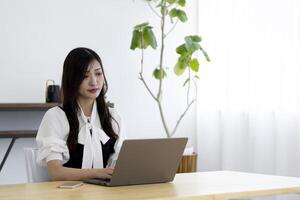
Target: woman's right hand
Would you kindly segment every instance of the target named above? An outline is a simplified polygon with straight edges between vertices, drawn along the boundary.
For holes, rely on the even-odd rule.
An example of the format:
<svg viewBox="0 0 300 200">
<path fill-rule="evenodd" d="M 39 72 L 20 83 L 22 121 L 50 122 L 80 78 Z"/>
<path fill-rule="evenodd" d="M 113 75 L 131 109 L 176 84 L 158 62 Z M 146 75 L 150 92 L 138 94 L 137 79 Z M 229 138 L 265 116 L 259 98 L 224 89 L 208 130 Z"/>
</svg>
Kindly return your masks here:
<svg viewBox="0 0 300 200">
<path fill-rule="evenodd" d="M 94 178 L 107 179 L 111 179 L 112 174 L 114 169 L 112 168 L 105 168 L 99 169 L 95 168 L 89 169 L 79 169 L 73 168 L 63 167 L 62 162 L 61 160 L 51 160 L 47 162 L 48 169 L 48 173 L 52 180 L 55 181 L 73 181 L 84 180 Z"/>
<path fill-rule="evenodd" d="M 95 177 L 93 178 L 107 179 L 111 179 L 112 174 L 113 172 L 113 168 L 103 168 L 101 169 L 94 169 L 93 168 L 94 172 Z"/>
</svg>

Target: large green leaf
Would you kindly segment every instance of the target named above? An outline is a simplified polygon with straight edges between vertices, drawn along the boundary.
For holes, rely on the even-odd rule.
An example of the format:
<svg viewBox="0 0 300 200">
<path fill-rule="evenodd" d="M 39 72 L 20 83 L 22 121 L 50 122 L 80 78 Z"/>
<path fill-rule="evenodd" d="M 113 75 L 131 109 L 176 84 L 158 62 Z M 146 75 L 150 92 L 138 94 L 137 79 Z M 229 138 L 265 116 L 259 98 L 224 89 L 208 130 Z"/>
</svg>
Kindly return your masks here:
<svg viewBox="0 0 300 200">
<path fill-rule="evenodd" d="M 183 74 L 187 67 L 191 59 L 191 55 L 189 53 L 185 53 L 187 54 L 184 54 L 179 57 L 177 62 L 174 68 L 174 70 L 175 74 L 179 76 Z"/>
<path fill-rule="evenodd" d="M 191 50 L 193 43 L 192 39 L 188 36 L 189 37 L 185 37 L 185 47 L 189 52 Z"/>
<path fill-rule="evenodd" d="M 186 69 L 186 67 L 182 67 L 181 63 L 179 62 L 178 61 L 174 68 L 174 73 L 178 76 L 182 75 L 185 71 Z"/>
<path fill-rule="evenodd" d="M 183 10 L 177 9 L 177 15 L 178 19 L 182 22 L 186 22 L 187 20 L 188 19 L 186 14 Z"/>
<path fill-rule="evenodd" d="M 191 60 L 190 63 L 190 67 L 194 72 L 198 72 L 199 70 L 199 63 L 197 59 L 195 58 Z"/>
<path fill-rule="evenodd" d="M 140 32 L 142 36 L 140 42 L 139 48 L 141 49 L 145 49 L 148 48 L 149 44 L 150 45 L 148 41 L 146 40 L 145 39 L 144 32 Z"/>
<path fill-rule="evenodd" d="M 169 12 L 170 17 L 172 18 L 177 17 L 177 10 L 178 9 L 174 8 L 170 10 L 172 11 Z"/>
<path fill-rule="evenodd" d="M 140 32 L 136 30 L 134 30 L 133 33 L 131 43 L 130 49 L 133 50 L 137 49 L 135 48 L 140 48 L 141 44 L 141 32 Z"/>
<path fill-rule="evenodd" d="M 201 48 L 199 44 L 196 42 L 194 42 L 191 36 L 187 36 L 186 38 L 185 36 L 185 46 L 188 51 L 193 53 L 194 52 L 199 49 Z"/>
<path fill-rule="evenodd" d="M 178 4 L 183 7 L 186 5 L 186 0 L 178 0 Z"/>
<path fill-rule="evenodd" d="M 198 50 L 200 49 L 200 45 L 197 43 L 193 43 L 192 47 L 191 48 L 192 53 L 193 53 Z"/>
<path fill-rule="evenodd" d="M 134 27 L 133 35 L 131 43 L 130 49 L 134 50 L 135 48 L 146 49 L 149 45 L 154 49 L 158 48 L 157 47 L 157 44 L 156 39 L 153 32 L 152 33 L 152 28 L 147 21 L 143 23 L 139 24 Z"/>
<path fill-rule="evenodd" d="M 134 27 L 134 30 L 140 30 L 148 26 L 149 28 L 149 23 L 148 22 L 144 22 L 144 23 L 139 24 Z"/>
<path fill-rule="evenodd" d="M 200 36 L 196 35 L 191 35 L 193 36 L 189 36 L 192 40 L 194 42 L 201 42 L 202 38 Z"/>
<path fill-rule="evenodd" d="M 171 4 L 175 3 L 177 1 L 175 0 L 167 0 L 168 3 Z"/>
<path fill-rule="evenodd" d="M 143 37 L 144 41 L 148 44 L 154 49 L 158 48 L 157 47 L 157 42 L 154 34 L 151 28 L 145 28 L 143 31 Z"/>
<path fill-rule="evenodd" d="M 170 15 L 171 19 L 177 17 L 181 22 L 185 22 L 187 21 L 187 17 L 186 13 L 182 10 L 174 8 L 169 12 L 169 17 Z"/>
<path fill-rule="evenodd" d="M 183 44 L 179 46 L 176 48 L 176 53 L 180 54 L 181 55 L 187 53 L 187 48 L 186 50 L 185 44 Z"/>
<path fill-rule="evenodd" d="M 191 55 L 188 53 L 181 55 L 178 60 L 178 62 L 182 65 L 179 67 L 183 68 L 187 66 L 191 59 Z"/>
<path fill-rule="evenodd" d="M 155 79 L 159 79 L 158 80 L 162 79 L 166 77 L 166 73 L 164 69 L 162 71 L 158 68 L 156 68 L 153 72 L 153 77 L 154 75 Z"/>
</svg>

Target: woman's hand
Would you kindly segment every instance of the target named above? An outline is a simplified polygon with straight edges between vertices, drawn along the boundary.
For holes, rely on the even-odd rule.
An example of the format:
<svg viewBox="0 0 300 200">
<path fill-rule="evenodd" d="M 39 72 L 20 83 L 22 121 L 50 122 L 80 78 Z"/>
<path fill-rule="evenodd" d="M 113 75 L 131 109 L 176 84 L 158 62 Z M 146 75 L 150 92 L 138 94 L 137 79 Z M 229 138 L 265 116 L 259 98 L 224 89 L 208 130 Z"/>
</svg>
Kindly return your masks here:
<svg viewBox="0 0 300 200">
<path fill-rule="evenodd" d="M 93 168 L 94 172 L 95 177 L 93 178 L 107 179 L 111 179 L 112 174 L 113 172 L 113 168 L 103 168 L 101 169 L 94 169 Z"/>
<path fill-rule="evenodd" d="M 73 168 L 63 167 L 62 162 L 61 160 L 52 160 L 47 163 L 48 167 L 48 173 L 52 180 L 55 181 L 64 181 L 68 180 L 73 181 L 84 180 L 92 178 L 109 179 L 111 178 L 113 172 L 113 168 L 106 168 L 98 169 L 94 168 L 90 169 L 77 169 Z"/>
</svg>

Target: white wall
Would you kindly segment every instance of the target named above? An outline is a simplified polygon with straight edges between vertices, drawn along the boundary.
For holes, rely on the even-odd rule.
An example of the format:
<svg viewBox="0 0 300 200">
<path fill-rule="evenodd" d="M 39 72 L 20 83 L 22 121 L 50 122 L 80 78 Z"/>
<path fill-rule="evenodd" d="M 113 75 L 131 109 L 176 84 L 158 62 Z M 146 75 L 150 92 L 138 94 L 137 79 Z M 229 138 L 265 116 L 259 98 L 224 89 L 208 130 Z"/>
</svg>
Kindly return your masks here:
<svg viewBox="0 0 300 200">
<path fill-rule="evenodd" d="M 158 19 L 151 11 L 144 0 L 112 0 L 108 1 L 100 0 L 89 0 L 83 1 L 67 0 L 63 1 L 55 0 L 42 1 L 34 0 L 0 0 L 0 92 L 0 103 L 7 102 L 44 102 L 45 83 L 47 79 L 53 79 L 60 84 L 63 61 L 68 52 L 75 47 L 82 46 L 91 48 L 98 52 L 103 61 L 109 87 L 109 99 L 115 103 L 126 124 L 128 138 L 166 137 L 159 117 L 158 109 L 138 78 L 140 53 L 129 50 L 132 27 L 141 22 L 148 21 L 154 26 L 158 36 Z M 172 128 L 185 106 L 185 94 L 182 87 L 185 77 L 178 83 L 173 75 L 172 68 L 177 59 L 175 52 L 175 48 L 184 41 L 184 36 L 197 33 L 197 0 L 187 2 L 188 6 L 185 10 L 189 11 L 189 21 L 185 24 L 179 24 L 167 40 L 166 44 L 167 48 L 165 64 L 170 68 L 164 91 L 167 118 Z M 8 174 L 8 170 L 15 170 L 16 177 L 24 172 L 24 166 L 12 161 L 19 161 L 22 156 L 18 150 L 26 145 L 34 145 L 34 139 L 21 139 L 17 144 L 11 156 L 14 156 L 12 160 L 0 174 L 0 183 L 22 182 L 26 181 L 24 177 L 12 179 Z M 190 136 L 189 145 L 194 145 L 196 127 L 195 122 L 195 106 L 190 111 L 179 128 L 176 136 Z M 145 78 L 151 82 L 150 86 L 156 93 L 157 83 L 152 76 L 153 67 L 158 65 L 158 52 L 149 49 L 145 56 Z M 0 144 L 0 158 L 2 158 L 9 141 L 1 139 Z M 20 122 L 11 121 L 12 126 L 22 129 Z M 32 127 L 37 127 L 37 121 L 35 117 Z M 3 123 L 0 123 L 0 130 L 4 130 Z"/>
</svg>

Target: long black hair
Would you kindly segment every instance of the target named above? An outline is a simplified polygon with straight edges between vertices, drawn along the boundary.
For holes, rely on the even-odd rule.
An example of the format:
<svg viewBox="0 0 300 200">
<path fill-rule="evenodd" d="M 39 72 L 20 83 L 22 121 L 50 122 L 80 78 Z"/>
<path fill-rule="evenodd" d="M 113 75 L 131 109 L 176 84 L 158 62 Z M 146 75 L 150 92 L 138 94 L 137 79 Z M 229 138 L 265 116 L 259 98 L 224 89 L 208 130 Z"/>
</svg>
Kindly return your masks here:
<svg viewBox="0 0 300 200">
<path fill-rule="evenodd" d="M 118 124 L 114 118 L 110 115 L 109 109 L 105 101 L 105 95 L 108 89 L 107 82 L 104 72 L 102 62 L 98 54 L 92 50 L 84 47 L 80 47 L 72 50 L 67 56 L 64 62 L 63 68 L 62 83 L 62 104 L 68 120 L 70 129 L 69 134 L 67 140 L 67 144 L 70 151 L 74 150 L 78 141 L 79 125 L 79 121 L 77 117 L 77 114 L 79 110 L 79 106 L 77 102 L 77 98 L 79 94 L 79 88 L 81 84 L 88 69 L 89 64 L 94 60 L 97 60 L 100 64 L 104 79 L 104 84 L 102 89 L 99 95 L 96 99 L 97 109 L 99 115 L 100 121 L 102 128 L 107 135 L 111 138 L 117 139 L 117 135 L 114 130 L 112 124 L 112 119 Z"/>
</svg>

